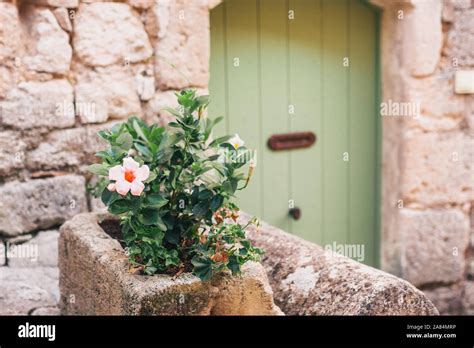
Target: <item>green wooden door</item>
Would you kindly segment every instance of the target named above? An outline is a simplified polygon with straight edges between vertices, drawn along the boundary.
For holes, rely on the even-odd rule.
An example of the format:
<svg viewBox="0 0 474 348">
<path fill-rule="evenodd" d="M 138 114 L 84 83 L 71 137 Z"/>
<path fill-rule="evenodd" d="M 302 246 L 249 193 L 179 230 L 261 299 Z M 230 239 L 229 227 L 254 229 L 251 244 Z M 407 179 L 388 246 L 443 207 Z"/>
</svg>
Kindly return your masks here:
<svg viewBox="0 0 474 348">
<path fill-rule="evenodd" d="M 280 228 L 322 245 L 364 245 L 364 263 L 378 265 L 378 189 L 377 62 L 377 12 L 359 0 L 228 0 L 211 11 L 211 35 L 210 92 L 212 99 L 210 114 L 214 116 L 225 115 L 225 120 L 217 131 L 221 133 L 237 133 L 246 141 L 246 145 L 257 150 L 258 162 L 254 177 L 248 189 L 239 196 L 239 205 L 245 210 Z M 310 148 L 275 152 L 266 147 L 270 135 L 310 130 L 317 135 L 317 142 Z M 295 220 L 287 214 L 292 206 L 300 208 L 302 214 L 300 220 Z"/>
</svg>

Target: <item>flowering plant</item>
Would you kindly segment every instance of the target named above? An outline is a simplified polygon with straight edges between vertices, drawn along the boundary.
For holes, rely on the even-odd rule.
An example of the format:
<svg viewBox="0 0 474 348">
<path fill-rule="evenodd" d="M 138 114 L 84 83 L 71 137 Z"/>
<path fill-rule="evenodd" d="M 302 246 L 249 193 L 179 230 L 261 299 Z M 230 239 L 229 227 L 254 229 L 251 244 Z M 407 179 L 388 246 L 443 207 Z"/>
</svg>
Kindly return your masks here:
<svg viewBox="0 0 474 348">
<path fill-rule="evenodd" d="M 100 177 L 91 192 L 106 205 L 110 213 L 120 217 L 122 233 L 132 270 L 151 275 L 157 272 L 173 273 L 191 271 L 204 280 L 210 279 L 214 273 L 227 269 L 236 274 L 240 272 L 241 265 L 250 260 L 258 260 L 262 251 L 252 245 L 245 237 L 245 230 L 250 225 L 259 225 L 255 217 L 245 225 L 237 223 L 239 208 L 231 202 L 236 191 L 243 189 L 247 186 L 254 168 L 253 152 L 248 150 L 238 135 L 221 137 L 213 140 L 211 134 L 213 128 L 222 118 L 212 120 L 203 114 L 209 103 L 209 96 L 196 96 L 195 90 L 185 90 L 176 94 L 179 107 L 175 109 L 165 109 L 176 117 L 176 122 L 170 122 L 168 129 L 154 125 L 149 126 L 139 119 L 132 116 L 127 122 L 116 125 L 110 130 L 100 131 L 99 135 L 109 143 L 107 149 L 96 154 L 103 162 L 89 166 L 89 170 Z M 249 163 L 249 169 L 246 175 L 240 169 Z"/>
</svg>

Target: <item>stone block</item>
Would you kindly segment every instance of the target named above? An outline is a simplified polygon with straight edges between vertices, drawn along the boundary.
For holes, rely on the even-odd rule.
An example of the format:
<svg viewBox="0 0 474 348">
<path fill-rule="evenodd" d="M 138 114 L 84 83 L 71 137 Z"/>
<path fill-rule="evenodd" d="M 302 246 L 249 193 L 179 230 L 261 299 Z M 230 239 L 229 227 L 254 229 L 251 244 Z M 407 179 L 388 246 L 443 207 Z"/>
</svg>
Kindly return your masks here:
<svg viewBox="0 0 474 348">
<path fill-rule="evenodd" d="M 75 86 L 76 112 L 82 123 L 100 123 L 105 121 L 109 118 L 116 119 L 122 119 L 127 118 L 133 115 L 139 116 L 142 114 L 140 101 L 134 76 L 132 71 L 126 66 L 115 66 L 104 68 L 89 69 L 83 66 L 74 67 L 77 78 L 77 83 Z"/>
<path fill-rule="evenodd" d="M 474 39 L 474 8 L 465 8 L 467 9 L 459 10 L 454 12 L 453 26 L 448 34 L 447 40 L 449 48 L 449 55 L 451 59 L 455 61 L 458 67 L 474 67 L 474 52 L 472 43 Z"/>
<path fill-rule="evenodd" d="M 438 310 L 441 315 L 458 315 L 462 314 L 463 308 L 462 299 L 463 287 L 459 284 L 453 284 L 453 285 L 437 287 L 432 289 L 423 290 L 424 294 L 431 300 Z"/>
<path fill-rule="evenodd" d="M 283 313 L 273 303 L 272 291 L 262 266 L 254 262 L 247 262 L 243 267 L 241 276 L 233 277 L 228 275 L 217 276 L 206 282 L 187 272 L 174 278 L 167 275 L 148 276 L 129 273 L 128 258 L 118 241 L 108 236 L 98 224 L 99 220 L 108 217 L 94 214 L 80 214 L 61 226 L 59 244 L 60 292 L 60 307 L 63 314 L 116 315 L 278 315 Z"/>
<path fill-rule="evenodd" d="M 402 198 L 405 203 L 416 202 L 427 205 L 471 202 L 474 198 L 474 137 L 460 132 L 433 133 L 411 132 L 406 133 L 403 142 L 401 167 L 404 173 L 400 179 Z"/>
<path fill-rule="evenodd" d="M 70 32 L 72 31 L 72 24 L 69 16 L 69 12 L 66 8 L 62 7 L 60 7 L 52 11 L 58 23 L 62 29 L 69 33 Z"/>
<path fill-rule="evenodd" d="M 28 35 L 26 35 L 26 53 L 22 60 L 26 69 L 42 72 L 66 75 L 69 71 L 72 55 L 72 49 L 69 43 L 69 36 L 60 26 L 53 12 L 48 9 L 32 6 L 28 6 L 24 12 L 25 21 L 28 23 Z"/>
<path fill-rule="evenodd" d="M 162 90 L 175 89 L 181 89 L 187 87 L 207 87 L 209 76 L 208 72 L 210 49 L 209 14 L 208 3 L 199 1 L 188 2 L 183 0 L 175 1 L 157 1 L 153 7 L 147 12 L 146 27 L 154 45 L 155 55 L 155 76 L 157 87 Z"/>
<path fill-rule="evenodd" d="M 57 306 L 59 297 L 58 284 L 58 269 L 55 267 L 42 267 L 18 269 L 17 268 L 3 267 L 0 271 L 0 315 L 28 315 L 32 311 L 39 307 L 51 306 L 52 307 Z"/>
<path fill-rule="evenodd" d="M 87 211 L 87 204 L 85 192 L 85 179 L 81 176 L 69 175 L 50 178 L 33 180 L 25 182 L 9 182 L 0 187 L 0 235 L 11 237 L 40 229 L 45 229 L 61 224 L 69 218 L 81 212 Z"/>
<path fill-rule="evenodd" d="M 44 82 L 22 82 L 14 89 L 9 92 L 6 99 L 0 102 L 0 125 L 8 126 L 19 129 L 42 128 L 66 128 L 74 125 L 75 120 L 73 98 L 73 90 L 69 82 L 65 80 L 52 80 Z"/>
<path fill-rule="evenodd" d="M 252 227 L 246 236 L 265 251 L 262 262 L 266 270 L 274 292 L 275 302 L 283 311 L 287 315 L 437 315 L 438 311 L 423 293 L 406 281 L 392 275 L 365 265 L 309 242 L 264 223 L 258 232 Z M 244 224 L 251 217 L 247 214 L 241 213 L 240 221 Z"/>
<path fill-rule="evenodd" d="M 11 131 L 0 131 L 0 175 L 5 176 L 9 176 L 16 170 L 24 167 L 26 145 L 22 139 L 19 132 Z"/>
<path fill-rule="evenodd" d="M 407 16 L 406 20 L 408 21 L 405 27 L 404 37 L 403 62 L 409 69 L 412 76 L 420 77 L 432 74 L 435 70 L 440 59 L 443 39 L 441 15 L 442 13 L 442 5 L 441 0 L 433 0 L 429 1 L 416 1 L 413 8 Z"/>
<path fill-rule="evenodd" d="M 405 117 L 404 121 L 410 128 L 415 127 L 427 131 L 444 131 L 460 129 L 466 116 L 468 111 L 465 98 L 454 93 L 454 73 L 438 74 L 423 78 L 411 78 L 405 79 L 405 91 L 406 101 L 412 102 L 412 105 L 419 109 L 419 115 L 413 115 L 414 117 Z"/>
<path fill-rule="evenodd" d="M 463 313 L 461 314 L 468 315 L 474 315 L 474 281 L 466 281 L 464 285 L 464 290 L 462 298 Z"/>
<path fill-rule="evenodd" d="M 35 149 L 29 152 L 26 159 L 27 167 L 32 170 L 51 170 L 67 168 L 78 168 L 81 164 L 94 162 L 96 158 L 95 153 L 102 150 L 106 146 L 106 142 L 97 135 L 97 131 L 107 129 L 112 127 L 116 123 L 110 123 L 79 128 L 75 128 L 64 130 L 59 130 L 49 133 L 44 141 Z"/>
<path fill-rule="evenodd" d="M 48 231 L 42 231 L 32 238 L 24 243 L 18 244 L 14 244 L 7 240 L 9 252 L 8 255 L 8 266 L 15 268 L 51 267 L 58 267 L 58 240 L 59 234 L 58 230 L 50 230 Z"/>
<path fill-rule="evenodd" d="M 92 66 L 105 66 L 113 64 L 121 64 L 134 63 L 146 60 L 152 56 L 153 51 L 143 25 L 139 18 L 132 12 L 129 4 L 106 2 L 98 2 L 87 4 L 80 4 L 75 20 L 73 41 L 76 55 L 84 64 Z"/>
<path fill-rule="evenodd" d="M 12 65 L 16 58 L 20 56 L 21 52 L 21 45 L 22 41 L 20 24 L 17 7 L 14 4 L 1 2 L 0 5 L 0 36 L 2 39 L 0 42 L 0 62 Z"/>
<path fill-rule="evenodd" d="M 416 286 L 421 286 L 426 284 L 441 283 L 448 284 L 462 280 L 465 268 L 465 253 L 469 244 L 469 219 L 462 211 L 455 209 L 430 210 L 420 211 L 404 208 L 400 211 L 400 220 L 399 225 L 402 242 L 401 269 L 401 276 Z"/>
<path fill-rule="evenodd" d="M 56 7 L 77 8 L 79 4 L 79 0 L 35 0 L 35 4 L 37 5 L 41 5 L 55 7 Z"/>
</svg>

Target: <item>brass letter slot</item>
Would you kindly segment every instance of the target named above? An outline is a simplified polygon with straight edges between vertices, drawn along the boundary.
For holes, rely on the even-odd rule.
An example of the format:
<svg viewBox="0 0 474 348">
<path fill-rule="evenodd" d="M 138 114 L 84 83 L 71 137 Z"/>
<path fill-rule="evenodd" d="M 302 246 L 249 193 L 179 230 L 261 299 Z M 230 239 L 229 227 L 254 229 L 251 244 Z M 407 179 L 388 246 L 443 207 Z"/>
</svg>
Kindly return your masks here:
<svg viewBox="0 0 474 348">
<path fill-rule="evenodd" d="M 309 147 L 315 143 L 316 139 L 316 135 L 312 132 L 294 132 L 296 133 L 277 134 L 273 135 L 269 138 L 267 143 L 269 148 L 275 151 L 288 150 L 301 148 L 305 148 Z"/>
</svg>

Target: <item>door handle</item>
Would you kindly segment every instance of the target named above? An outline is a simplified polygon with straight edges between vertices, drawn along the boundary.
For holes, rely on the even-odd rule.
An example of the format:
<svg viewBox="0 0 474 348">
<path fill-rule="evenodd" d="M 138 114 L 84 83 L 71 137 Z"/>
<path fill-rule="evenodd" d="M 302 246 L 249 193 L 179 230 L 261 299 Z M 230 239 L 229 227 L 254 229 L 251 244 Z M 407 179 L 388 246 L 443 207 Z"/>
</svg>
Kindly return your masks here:
<svg viewBox="0 0 474 348">
<path fill-rule="evenodd" d="M 312 132 L 295 132 L 293 133 L 275 134 L 271 136 L 268 140 L 267 144 L 270 149 L 275 151 L 288 150 L 302 148 L 306 148 L 311 146 L 315 143 L 316 139 L 316 135 Z"/>
<path fill-rule="evenodd" d="M 293 208 L 292 207 L 289 211 L 289 215 L 295 220 L 299 220 L 301 216 L 301 209 L 297 207 Z"/>
</svg>

